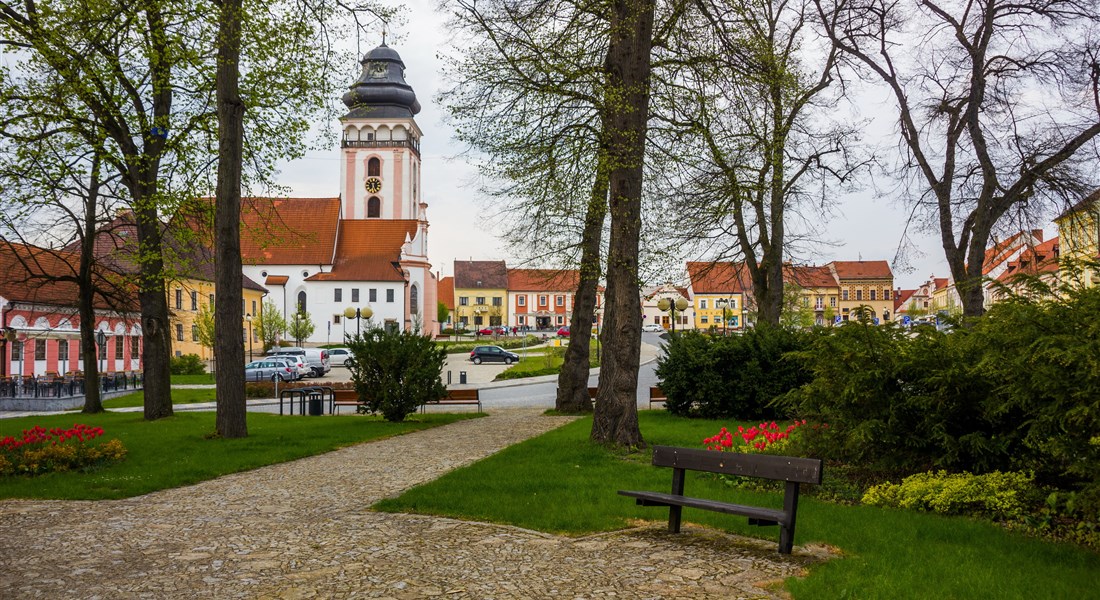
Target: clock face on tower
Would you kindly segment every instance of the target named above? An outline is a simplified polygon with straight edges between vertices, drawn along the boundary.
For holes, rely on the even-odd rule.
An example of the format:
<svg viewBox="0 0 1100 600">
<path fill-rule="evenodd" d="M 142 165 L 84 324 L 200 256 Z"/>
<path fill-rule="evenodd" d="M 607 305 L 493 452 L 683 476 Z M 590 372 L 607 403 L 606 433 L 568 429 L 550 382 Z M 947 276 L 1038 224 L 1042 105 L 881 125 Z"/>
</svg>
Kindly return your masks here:
<svg viewBox="0 0 1100 600">
<path fill-rule="evenodd" d="M 376 177 L 368 177 L 365 182 L 365 188 L 367 192 L 374 194 L 380 192 L 382 187 L 382 183 L 380 179 Z"/>
</svg>

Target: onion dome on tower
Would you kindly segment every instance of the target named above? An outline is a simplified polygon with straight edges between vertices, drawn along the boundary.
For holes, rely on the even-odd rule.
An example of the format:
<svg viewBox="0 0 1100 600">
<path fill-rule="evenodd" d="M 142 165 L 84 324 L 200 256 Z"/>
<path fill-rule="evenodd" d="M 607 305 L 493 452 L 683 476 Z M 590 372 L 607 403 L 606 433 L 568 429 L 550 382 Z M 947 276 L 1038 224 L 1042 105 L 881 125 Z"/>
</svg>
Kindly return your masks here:
<svg viewBox="0 0 1100 600">
<path fill-rule="evenodd" d="M 404 79 L 405 66 L 398 53 L 383 43 L 366 54 L 361 61 L 362 69 L 360 77 L 343 96 L 342 101 L 351 109 L 345 118 L 367 117 L 374 118 L 410 118 L 419 113 L 421 108 L 413 90 Z"/>
</svg>

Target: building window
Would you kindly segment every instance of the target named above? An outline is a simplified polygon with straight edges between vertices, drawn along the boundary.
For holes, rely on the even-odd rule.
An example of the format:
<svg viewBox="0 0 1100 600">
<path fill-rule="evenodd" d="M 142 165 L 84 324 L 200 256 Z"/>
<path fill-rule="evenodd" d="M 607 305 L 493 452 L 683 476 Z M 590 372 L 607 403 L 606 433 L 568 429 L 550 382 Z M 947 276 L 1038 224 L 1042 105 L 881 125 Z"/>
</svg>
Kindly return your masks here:
<svg viewBox="0 0 1100 600">
<path fill-rule="evenodd" d="M 394 290 L 392 289 L 387 289 L 386 292 L 386 302 L 390 303 L 394 302 Z"/>
<path fill-rule="evenodd" d="M 192 341 L 194 342 L 198 342 L 199 340 L 199 330 L 198 325 L 192 325 Z"/>
<path fill-rule="evenodd" d="M 475 297 L 475 304 L 478 305 L 484 305 L 485 303 L 485 297 Z"/>
<path fill-rule="evenodd" d="M 35 341 L 34 346 L 35 361 L 42 361 L 46 360 L 46 340 L 40 339 Z"/>
<path fill-rule="evenodd" d="M 98 359 L 106 359 L 107 354 L 106 349 L 107 344 L 105 343 L 98 346 Z M 177 324 L 177 328 L 181 328 L 181 326 Z"/>
<path fill-rule="evenodd" d="M 539 306 L 547 306 L 548 304 L 548 296 L 544 295 L 540 295 L 539 298 L 539 303 L 538 301 Z"/>
<path fill-rule="evenodd" d="M 139 336 L 131 336 L 131 354 L 132 358 L 136 358 L 139 354 Z"/>
<path fill-rule="evenodd" d="M 123 337 L 114 337 L 115 359 L 118 360 L 123 360 L 124 341 Z"/>
<path fill-rule="evenodd" d="M 830 299 L 830 306 L 835 308 L 837 304 L 837 298 L 834 296 L 830 296 L 829 301 Z"/>
<path fill-rule="evenodd" d="M 701 323 L 703 324 L 707 324 L 708 322 L 708 316 L 704 315 L 702 316 L 701 317 Z"/>
<path fill-rule="evenodd" d="M 480 316 L 475 316 L 474 319 L 474 326 L 478 326 L 482 325 L 482 317 Z"/>
<path fill-rule="evenodd" d="M 419 294 L 418 290 L 418 286 L 414 284 L 410 288 L 409 292 L 410 314 L 419 314 L 418 298 Z"/>
<path fill-rule="evenodd" d="M 182 311 L 182 289 L 177 288 L 175 291 L 175 308 Z"/>
<path fill-rule="evenodd" d="M 704 310 L 707 309 L 707 300 L 705 299 L 700 299 L 699 304 L 700 302 L 700 304 L 699 308 Z M 705 322 L 707 321 L 702 321 Z"/>
<path fill-rule="evenodd" d="M 872 301 L 876 300 L 876 290 L 871 289 L 869 293 L 870 293 L 870 300 Z"/>
<path fill-rule="evenodd" d="M 368 298 L 369 296 L 368 302 L 377 302 L 377 291 L 374 287 L 369 290 Z"/>
<path fill-rule="evenodd" d="M 176 337 L 177 341 L 184 341 L 183 332 L 183 328 L 182 324 L 176 324 Z"/>
<path fill-rule="evenodd" d="M 517 297 L 517 306 L 526 306 L 525 302 L 526 298 L 524 295 L 521 295 Z"/>
<path fill-rule="evenodd" d="M 564 317 L 560 315 L 556 317 L 556 321 L 558 325 L 563 325 L 564 323 Z"/>
<path fill-rule="evenodd" d="M 69 360 L 69 340 L 58 340 L 58 358 L 59 362 L 63 363 Z M 64 367 L 63 364 L 59 366 L 59 369 Z"/>
<path fill-rule="evenodd" d="M 341 322 L 341 315 L 333 315 L 333 323 L 336 324 L 340 324 Z"/>
<path fill-rule="evenodd" d="M 215 295 L 212 293 L 208 295 L 209 303 L 210 306 L 213 306 L 215 302 Z"/>
<path fill-rule="evenodd" d="M 842 298 L 845 302 L 849 300 L 849 290 L 846 289 L 842 291 Z"/>
<path fill-rule="evenodd" d="M 495 306 L 501 306 L 502 304 L 502 298 L 500 297 L 493 297 L 492 300 L 492 305 Z"/>
<path fill-rule="evenodd" d="M 11 357 L 12 361 L 21 361 L 22 359 L 23 342 L 17 341 L 11 343 Z"/>
<path fill-rule="evenodd" d="M 368 160 L 367 176 L 380 176 L 380 159 L 376 157 L 373 157 Z"/>
<path fill-rule="evenodd" d="M 297 310 L 303 313 L 307 312 L 307 297 L 305 291 L 299 291 L 297 298 Z"/>
<path fill-rule="evenodd" d="M 359 302 L 359 289 L 357 288 L 352 288 L 351 291 L 351 300 L 354 304 Z"/>
<path fill-rule="evenodd" d="M 564 306 L 564 296 L 562 295 L 557 295 L 555 298 L 555 302 L 556 306 Z"/>
<path fill-rule="evenodd" d="M 858 301 L 862 301 L 863 297 L 862 290 L 860 289 L 861 290 L 856 290 L 856 300 Z"/>
<path fill-rule="evenodd" d="M 251 303 L 252 310 L 250 314 L 254 316 L 258 316 L 257 308 L 257 304 L 256 300 L 252 300 Z"/>
<path fill-rule="evenodd" d="M 368 199 L 367 206 L 367 218 L 380 218 L 380 198 L 373 196 Z"/>
<path fill-rule="evenodd" d="M 464 296 L 460 297 L 459 298 L 459 305 L 462 306 L 468 306 L 469 304 L 469 298 Z"/>
<path fill-rule="evenodd" d="M 197 291 L 190 291 L 191 311 L 198 311 L 198 300 Z"/>
<path fill-rule="evenodd" d="M 739 327 L 739 317 L 736 316 L 732 316 L 730 321 L 733 328 L 734 327 Z"/>
<path fill-rule="evenodd" d="M 342 302 L 342 289 L 340 288 L 335 288 L 334 291 L 334 302 Z"/>
</svg>

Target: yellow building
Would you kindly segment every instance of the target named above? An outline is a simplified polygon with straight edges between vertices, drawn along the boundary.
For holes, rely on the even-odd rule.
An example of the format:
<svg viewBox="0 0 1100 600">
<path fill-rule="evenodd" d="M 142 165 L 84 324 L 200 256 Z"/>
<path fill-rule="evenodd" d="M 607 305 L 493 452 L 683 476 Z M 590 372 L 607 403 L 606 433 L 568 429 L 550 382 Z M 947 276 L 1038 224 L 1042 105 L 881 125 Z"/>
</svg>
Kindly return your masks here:
<svg viewBox="0 0 1100 600">
<path fill-rule="evenodd" d="M 870 317 L 881 323 L 890 322 L 893 317 L 893 281 L 892 272 L 886 260 L 876 261 L 834 261 L 828 264 L 838 284 L 840 294 L 838 315 L 843 322 L 854 318 L 855 309 L 865 305 L 870 311 Z"/>
<path fill-rule="evenodd" d="M 202 346 L 199 340 L 199 329 L 198 322 L 203 309 L 212 310 L 214 304 L 215 290 L 213 282 L 195 278 L 166 283 L 173 356 L 195 354 L 205 361 L 213 359 L 212 349 Z M 242 323 L 247 359 L 250 340 L 254 355 L 262 354 L 262 344 L 259 339 L 256 325 L 259 320 L 264 296 L 268 290 L 244 276 L 242 294 L 244 319 Z"/>
<path fill-rule="evenodd" d="M 807 316 L 805 326 L 826 326 L 836 323 L 835 318 L 840 315 L 840 288 L 831 268 L 827 266 L 799 266 L 789 265 L 784 267 L 784 284 L 796 286 L 799 291 L 798 303 L 800 311 Z"/>
<path fill-rule="evenodd" d="M 721 262 L 688 262 L 687 267 L 689 278 L 688 293 L 692 303 L 691 307 L 694 317 L 694 329 L 706 331 L 712 328 L 723 331 L 740 330 L 744 328 L 747 310 L 745 302 L 745 294 L 737 263 Z"/>
<path fill-rule="evenodd" d="M 1059 228 L 1060 250 L 1061 259 L 1076 262 L 1100 260 L 1100 190 L 1097 190 L 1056 218 L 1055 222 Z M 1081 274 L 1083 282 L 1086 286 L 1096 285 L 1100 280 L 1100 275 L 1086 268 Z"/>
<path fill-rule="evenodd" d="M 454 318 L 457 326 L 470 330 L 475 330 L 491 326 L 507 326 L 507 304 L 508 272 L 504 261 L 454 261 Z"/>
</svg>

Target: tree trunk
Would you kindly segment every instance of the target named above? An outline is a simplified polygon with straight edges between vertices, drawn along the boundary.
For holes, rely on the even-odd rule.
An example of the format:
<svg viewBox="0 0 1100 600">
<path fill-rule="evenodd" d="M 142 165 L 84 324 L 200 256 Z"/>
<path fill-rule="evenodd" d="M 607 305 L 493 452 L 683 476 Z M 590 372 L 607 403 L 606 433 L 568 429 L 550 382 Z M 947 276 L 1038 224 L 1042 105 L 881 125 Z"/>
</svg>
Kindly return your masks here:
<svg viewBox="0 0 1100 600">
<path fill-rule="evenodd" d="M 95 314 L 94 303 L 96 282 L 94 277 L 93 266 L 95 261 L 94 248 L 98 233 L 97 228 L 100 155 L 97 151 L 93 158 L 89 181 L 89 190 L 84 199 L 84 214 L 83 233 L 77 277 L 80 294 L 78 301 L 78 310 L 80 317 L 80 351 L 83 362 L 85 400 L 82 413 L 92 414 L 104 412 L 99 383 L 99 375 L 95 339 Z"/>
<path fill-rule="evenodd" d="M 99 413 L 104 412 L 100 391 L 98 367 L 95 338 L 95 317 L 92 294 L 82 294 L 78 308 L 80 316 L 80 352 L 83 360 L 84 388 L 85 400 L 82 413 Z"/>
<path fill-rule="evenodd" d="M 632 447 L 645 446 L 638 424 L 637 403 L 637 385 L 642 321 L 639 294 L 638 254 L 641 225 L 641 204 L 644 150 L 649 110 L 650 59 L 655 1 L 651 0 L 613 0 L 609 48 L 605 67 L 609 102 L 605 109 L 609 148 L 609 181 L 611 219 L 604 337 L 606 350 L 601 358 L 601 375 L 591 437 L 594 441 Z"/>
<path fill-rule="evenodd" d="M 590 412 L 592 404 L 588 392 L 591 329 L 596 307 L 598 284 L 601 272 L 601 241 L 604 222 L 606 218 L 608 185 L 606 166 L 606 153 L 601 149 L 597 164 L 597 171 L 586 213 L 581 249 L 580 276 L 571 319 L 570 340 L 559 376 L 555 410 L 572 413 Z"/>
<path fill-rule="evenodd" d="M 242 263 L 240 251 L 240 216 L 243 145 L 243 126 L 244 106 L 239 95 L 239 65 L 241 38 L 242 4 L 240 0 L 223 0 L 219 5 L 218 63 L 216 81 L 219 127 L 219 150 L 215 216 L 216 237 L 215 242 L 216 286 L 215 319 L 216 343 L 215 354 L 220 359 L 216 375 L 216 396 L 217 400 L 216 431 L 223 438 L 247 437 L 247 413 L 244 376 L 244 342 L 242 328 Z"/>
<path fill-rule="evenodd" d="M 144 386 L 144 419 L 154 420 L 173 415 L 170 374 L 171 341 L 166 293 L 163 274 L 162 239 L 162 225 L 154 202 L 149 199 L 153 194 L 151 188 L 143 188 L 140 184 L 131 188 L 133 195 L 140 261 L 138 298 L 141 306 L 143 346 L 142 359 Z"/>
</svg>

